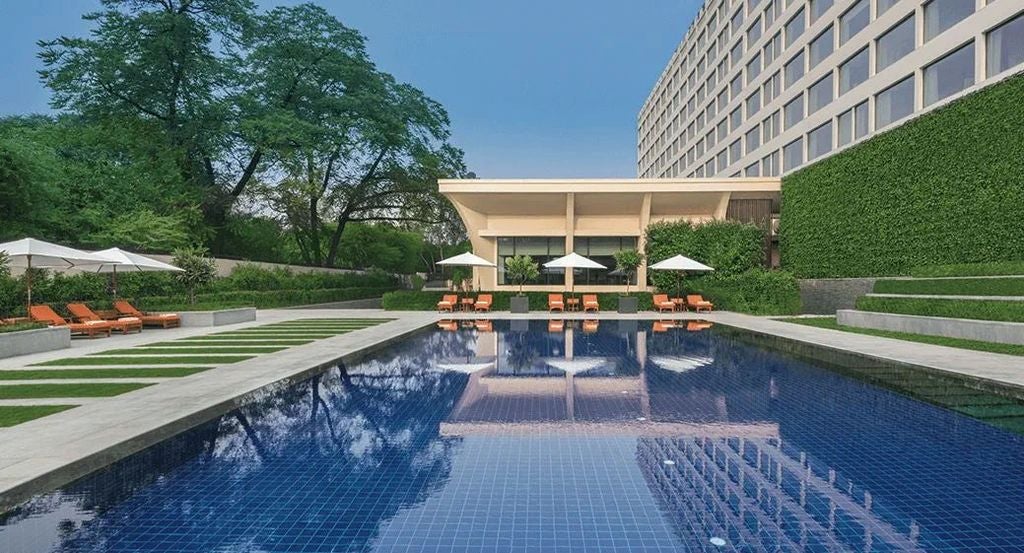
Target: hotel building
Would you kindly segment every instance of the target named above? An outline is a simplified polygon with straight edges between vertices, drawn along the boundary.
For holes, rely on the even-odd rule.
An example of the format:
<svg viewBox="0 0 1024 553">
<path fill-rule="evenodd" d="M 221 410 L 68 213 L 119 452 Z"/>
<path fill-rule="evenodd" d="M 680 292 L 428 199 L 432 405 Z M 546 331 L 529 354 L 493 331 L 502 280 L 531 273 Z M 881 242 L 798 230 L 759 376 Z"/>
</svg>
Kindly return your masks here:
<svg viewBox="0 0 1024 553">
<path fill-rule="evenodd" d="M 1024 69 L 1024 0 L 707 0 L 646 100 L 638 118 L 638 177 L 650 178 L 777 177 L 832 154 Z"/>
</svg>

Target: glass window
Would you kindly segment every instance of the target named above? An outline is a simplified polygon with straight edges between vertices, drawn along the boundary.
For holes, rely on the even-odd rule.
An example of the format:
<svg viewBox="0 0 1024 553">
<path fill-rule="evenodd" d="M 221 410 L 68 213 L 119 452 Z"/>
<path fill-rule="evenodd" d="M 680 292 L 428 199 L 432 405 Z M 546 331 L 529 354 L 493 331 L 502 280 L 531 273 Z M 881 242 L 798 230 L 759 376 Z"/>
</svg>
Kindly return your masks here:
<svg viewBox="0 0 1024 553">
<path fill-rule="evenodd" d="M 564 269 L 553 269 L 543 268 L 543 264 L 559 257 L 565 255 L 565 237 L 498 237 L 498 259 L 497 266 L 498 284 L 504 285 L 512 283 L 506 279 L 505 268 L 506 259 L 518 255 L 530 255 L 541 267 L 541 271 L 538 277 L 527 282 L 527 284 L 561 285 L 565 284 Z"/>
<path fill-rule="evenodd" d="M 880 129 L 913 113 L 915 88 L 913 76 L 905 78 L 905 79 L 876 95 L 875 107 L 875 128 Z"/>
<path fill-rule="evenodd" d="M 758 170 L 759 166 L 756 161 L 752 164 L 747 166 L 744 170 L 744 177 L 755 177 L 759 176 Z"/>
<path fill-rule="evenodd" d="M 718 123 L 717 128 L 717 134 L 719 140 L 723 140 L 728 134 L 728 123 L 727 119 L 723 119 Z"/>
<path fill-rule="evenodd" d="M 747 97 L 745 101 L 746 113 L 748 118 L 751 118 L 759 110 L 761 106 L 760 99 L 760 90 L 756 89 L 754 93 Z"/>
<path fill-rule="evenodd" d="M 739 127 L 742 123 L 742 107 L 736 107 L 730 114 L 730 123 L 731 131 L 735 132 Z"/>
<path fill-rule="evenodd" d="M 840 114 L 837 120 L 837 146 L 840 147 L 850 143 L 853 139 L 853 110 L 851 109 Z"/>
<path fill-rule="evenodd" d="M 780 112 L 777 110 L 762 121 L 762 126 L 763 142 L 766 143 L 777 136 L 780 130 Z"/>
<path fill-rule="evenodd" d="M 827 10 L 831 8 L 833 4 L 833 0 L 810 0 L 810 18 L 812 23 L 818 20 Z"/>
<path fill-rule="evenodd" d="M 742 71 L 741 74 L 736 76 L 730 83 L 730 94 L 733 99 L 738 98 L 741 92 L 743 87 L 742 76 Z"/>
<path fill-rule="evenodd" d="M 778 71 L 768 78 L 763 87 L 763 104 L 767 105 L 779 95 L 781 86 L 781 77 Z"/>
<path fill-rule="evenodd" d="M 779 5 L 782 0 L 771 0 L 764 11 L 764 25 L 766 29 L 775 21 L 779 14 Z"/>
<path fill-rule="evenodd" d="M 833 74 L 830 72 L 827 76 L 821 79 L 812 85 L 808 91 L 808 106 L 807 113 L 810 114 L 815 112 L 827 105 L 833 100 Z"/>
<path fill-rule="evenodd" d="M 869 55 L 868 48 L 865 47 L 842 64 L 839 69 L 839 94 L 841 95 L 857 86 L 868 78 L 869 68 Z"/>
<path fill-rule="evenodd" d="M 799 53 L 787 62 L 784 68 L 785 76 L 785 87 L 788 89 L 805 74 L 805 57 L 804 52 L 802 49 Z"/>
<path fill-rule="evenodd" d="M 728 103 L 728 89 L 724 89 L 718 94 L 717 101 L 717 105 L 719 110 L 723 110 Z"/>
<path fill-rule="evenodd" d="M 974 84 L 975 79 L 974 50 L 974 43 L 972 42 L 936 62 L 926 67 L 923 72 L 924 94 L 924 105 L 926 106 L 961 91 Z"/>
<path fill-rule="evenodd" d="M 720 171 L 724 171 L 728 166 L 728 153 L 727 149 L 724 149 L 719 152 L 717 157 L 718 169 Z"/>
<path fill-rule="evenodd" d="M 766 66 L 773 61 L 774 61 L 781 51 L 781 31 L 775 34 L 765 45 L 763 51 L 764 62 Z"/>
<path fill-rule="evenodd" d="M 731 50 L 730 55 L 731 64 L 734 66 L 739 62 L 743 54 L 743 43 L 742 39 L 735 44 Z"/>
<path fill-rule="evenodd" d="M 739 31 L 743 21 L 744 15 L 744 11 L 741 7 L 733 16 L 731 22 L 731 27 L 733 34 Z"/>
<path fill-rule="evenodd" d="M 705 135 L 705 140 L 709 148 L 713 148 L 717 141 L 715 134 L 714 129 L 713 129 Z"/>
<path fill-rule="evenodd" d="M 800 137 L 784 146 L 783 151 L 783 171 L 789 171 L 803 164 L 803 138 Z"/>
<path fill-rule="evenodd" d="M 827 29 L 817 36 L 811 43 L 809 49 L 809 64 L 812 68 L 830 55 L 834 49 L 834 36 L 833 27 L 830 25 Z"/>
<path fill-rule="evenodd" d="M 851 38 L 866 27 L 870 21 L 870 0 L 859 0 L 849 9 L 840 16 L 840 23 L 839 44 L 843 45 Z"/>
<path fill-rule="evenodd" d="M 1024 13 L 994 29 L 987 34 L 987 76 L 991 77 L 1018 65 L 1024 62 Z"/>
<path fill-rule="evenodd" d="M 784 106 L 784 119 L 786 129 L 790 129 L 802 120 L 804 116 L 804 101 L 803 92 L 796 97 Z"/>
<path fill-rule="evenodd" d="M 876 17 L 880 16 L 893 6 L 899 2 L 899 0 L 877 0 L 877 13 Z"/>
<path fill-rule="evenodd" d="M 971 15 L 975 10 L 975 2 L 971 0 L 932 0 L 924 5 L 924 40 L 928 41 L 952 26 Z"/>
<path fill-rule="evenodd" d="M 785 26 L 785 40 L 787 48 L 793 44 L 802 35 L 805 30 L 805 15 L 804 8 L 801 8 L 794 17 L 787 22 Z"/>
<path fill-rule="evenodd" d="M 755 20 L 754 24 L 749 27 L 747 33 L 747 44 L 751 45 L 760 38 L 762 34 L 761 21 L 760 16 Z"/>
<path fill-rule="evenodd" d="M 626 279 L 618 273 L 612 274 L 616 266 L 614 254 L 619 251 L 637 248 L 637 237 L 574 237 L 574 252 L 591 259 L 609 268 L 605 269 L 574 269 L 574 284 L 579 285 L 622 285 Z M 634 274 L 632 284 L 636 285 L 636 275 Z"/>
<path fill-rule="evenodd" d="M 778 176 L 779 165 L 778 164 L 778 152 L 776 151 L 762 158 L 761 162 L 762 174 L 764 176 Z"/>
<path fill-rule="evenodd" d="M 808 135 L 808 148 L 807 157 L 808 161 L 815 159 L 831 151 L 833 146 L 832 127 L 832 122 L 830 121 L 812 130 Z"/>
<path fill-rule="evenodd" d="M 696 149 L 696 157 L 700 157 L 703 156 L 705 151 L 704 146 L 704 142 L 703 138 L 697 140 L 695 147 Z"/>
<path fill-rule="evenodd" d="M 905 19 L 879 38 L 877 42 L 876 63 L 876 71 L 880 71 L 902 58 L 915 49 L 915 28 L 914 17 L 910 16 Z"/>
<path fill-rule="evenodd" d="M 759 51 L 748 63 L 746 67 L 747 75 L 747 84 L 751 83 L 759 74 L 761 70 L 761 55 Z"/>
<path fill-rule="evenodd" d="M 745 136 L 746 146 L 746 150 L 748 153 L 752 152 L 757 149 L 760 145 L 760 129 L 756 126 L 747 132 Z"/>
<path fill-rule="evenodd" d="M 715 102 L 710 102 L 707 107 L 705 111 L 706 119 L 709 120 L 713 119 L 717 112 L 716 110 L 716 106 Z"/>
<path fill-rule="evenodd" d="M 867 135 L 869 131 L 869 123 L 870 121 L 868 109 L 869 109 L 868 103 L 866 100 L 854 107 L 854 138 L 857 139 L 861 138 Z"/>
<path fill-rule="evenodd" d="M 740 138 L 730 144 L 729 149 L 729 153 L 732 164 L 736 162 L 742 157 L 742 144 Z"/>
</svg>

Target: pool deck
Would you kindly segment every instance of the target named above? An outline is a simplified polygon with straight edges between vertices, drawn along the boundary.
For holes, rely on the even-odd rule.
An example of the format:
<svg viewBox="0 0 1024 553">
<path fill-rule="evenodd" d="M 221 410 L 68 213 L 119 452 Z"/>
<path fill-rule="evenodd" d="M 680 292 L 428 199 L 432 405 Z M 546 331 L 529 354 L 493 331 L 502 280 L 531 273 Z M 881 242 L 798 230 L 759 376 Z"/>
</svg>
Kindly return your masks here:
<svg viewBox="0 0 1024 553">
<path fill-rule="evenodd" d="M 540 319 L 548 318 L 573 319 L 596 318 L 592 315 L 532 313 L 519 316 L 507 313 L 442 315 L 431 312 L 387 312 L 379 310 L 290 309 L 260 311 L 256 322 L 213 328 L 193 328 L 147 331 L 141 334 L 102 339 L 73 341 L 71 349 L 0 360 L 0 369 L 22 369 L 34 363 L 163 341 L 309 317 L 366 318 L 394 318 L 393 321 L 183 377 L 150 379 L 116 379 L 120 382 L 155 382 L 153 386 L 112 397 L 75 399 L 9 400 L 4 405 L 77 404 L 76 408 L 0 430 L 0 513 L 37 493 L 57 488 L 115 461 L 232 409 L 247 395 L 272 384 L 292 382 L 324 370 L 353 355 L 388 344 L 446 318 Z M 605 320 L 703 319 L 729 326 L 843 352 L 851 352 L 887 361 L 915 365 L 977 378 L 1024 390 L 1024 358 L 917 343 L 793 324 L 767 318 L 724 312 L 705 314 L 682 313 L 663 315 L 648 312 L 635 315 L 606 313 L 596 317 Z"/>
</svg>

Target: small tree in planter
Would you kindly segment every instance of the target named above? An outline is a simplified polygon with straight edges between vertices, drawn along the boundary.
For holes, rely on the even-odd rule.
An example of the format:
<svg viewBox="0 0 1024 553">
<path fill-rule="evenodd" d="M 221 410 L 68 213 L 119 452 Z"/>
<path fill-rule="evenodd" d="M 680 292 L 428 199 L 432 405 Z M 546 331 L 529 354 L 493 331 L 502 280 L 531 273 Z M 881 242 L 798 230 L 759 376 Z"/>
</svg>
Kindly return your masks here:
<svg viewBox="0 0 1024 553">
<path fill-rule="evenodd" d="M 630 284 L 636 273 L 638 268 L 644 261 L 644 255 L 636 250 L 630 249 L 616 252 L 613 255 L 616 262 L 616 268 L 624 274 L 626 278 L 626 293 L 627 297 L 620 297 L 619 302 L 619 311 L 626 313 L 633 313 L 637 312 L 637 306 L 638 302 L 636 298 L 628 296 L 630 292 Z"/>
<path fill-rule="evenodd" d="M 529 305 L 528 298 L 523 296 L 523 286 L 528 281 L 537 278 L 540 274 L 538 265 L 529 255 L 521 255 L 506 259 L 505 264 L 506 279 L 519 287 L 518 296 L 511 299 L 511 310 L 515 313 L 524 313 L 529 311 Z"/>
<path fill-rule="evenodd" d="M 211 282 L 216 275 L 214 261 L 207 257 L 207 249 L 194 247 L 175 250 L 172 263 L 184 271 L 175 274 L 176 279 L 184 285 L 187 291 L 190 304 L 196 304 L 196 291 Z"/>
</svg>

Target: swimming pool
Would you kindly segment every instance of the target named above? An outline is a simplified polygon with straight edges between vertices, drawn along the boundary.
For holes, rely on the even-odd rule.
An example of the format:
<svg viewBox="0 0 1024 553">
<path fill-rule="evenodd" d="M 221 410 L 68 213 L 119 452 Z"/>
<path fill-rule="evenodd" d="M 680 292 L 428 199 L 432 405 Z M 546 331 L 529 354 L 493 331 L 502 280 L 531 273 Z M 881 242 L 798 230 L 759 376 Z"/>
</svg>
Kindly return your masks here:
<svg viewBox="0 0 1024 553">
<path fill-rule="evenodd" d="M 603 551 L 1021 551 L 1024 540 L 1024 439 L 1021 435 L 821 366 L 755 346 L 741 333 L 699 325 L 607 321 L 491 321 L 445 323 L 361 360 L 300 383 L 263 390 L 239 408 L 54 492 L 43 495 L 0 517 L 0 551 L 7 553 L 62 552 Z M 928 381 L 915 384 L 926 397 L 961 398 L 971 405 L 1016 405 L 969 388 Z M 1009 422 L 1016 411 L 1003 408 Z"/>
</svg>

